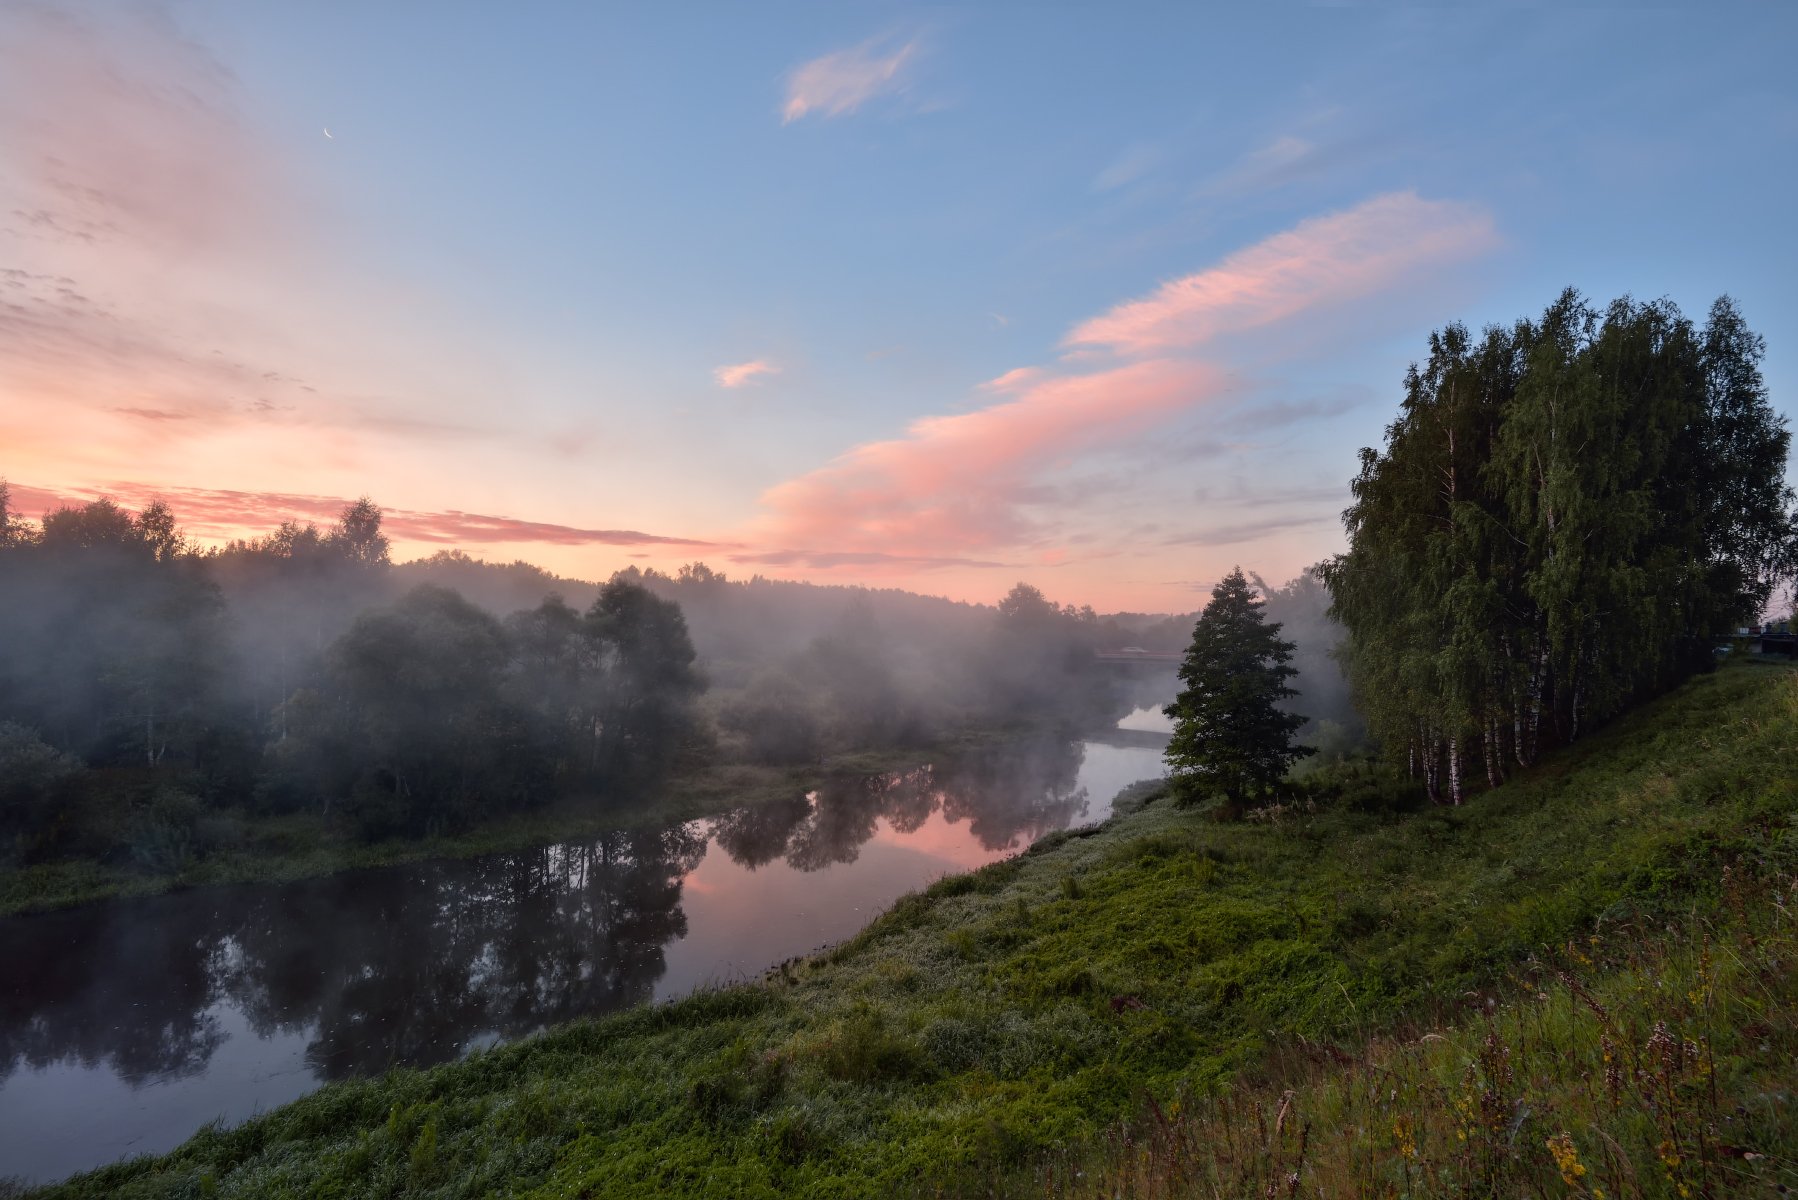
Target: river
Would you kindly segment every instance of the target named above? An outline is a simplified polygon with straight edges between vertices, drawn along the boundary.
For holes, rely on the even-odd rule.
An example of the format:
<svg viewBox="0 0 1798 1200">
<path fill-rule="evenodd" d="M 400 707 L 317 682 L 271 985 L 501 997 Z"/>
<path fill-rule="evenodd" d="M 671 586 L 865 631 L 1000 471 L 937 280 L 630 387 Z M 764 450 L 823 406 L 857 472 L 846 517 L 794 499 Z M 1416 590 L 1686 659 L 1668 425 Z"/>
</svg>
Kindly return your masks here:
<svg viewBox="0 0 1798 1200">
<path fill-rule="evenodd" d="M 1015 852 L 1049 831 L 1106 818 L 1112 798 L 1130 782 L 1161 775 L 1160 750 L 1144 743 L 1160 714 L 1143 708 L 1120 721 L 1121 742 L 1019 741 L 885 776 L 840 776 L 807 795 L 710 819 L 477 858 L 358 871 L 293 884 L 211 888 L 0 921 L 0 1174 L 42 1183 L 128 1156 L 172 1149 L 209 1121 L 235 1122 L 301 1096 L 334 1079 L 439 1062 L 573 1018 L 683 995 L 700 986 L 753 978 L 774 964 L 850 936 L 900 895 Z"/>
</svg>

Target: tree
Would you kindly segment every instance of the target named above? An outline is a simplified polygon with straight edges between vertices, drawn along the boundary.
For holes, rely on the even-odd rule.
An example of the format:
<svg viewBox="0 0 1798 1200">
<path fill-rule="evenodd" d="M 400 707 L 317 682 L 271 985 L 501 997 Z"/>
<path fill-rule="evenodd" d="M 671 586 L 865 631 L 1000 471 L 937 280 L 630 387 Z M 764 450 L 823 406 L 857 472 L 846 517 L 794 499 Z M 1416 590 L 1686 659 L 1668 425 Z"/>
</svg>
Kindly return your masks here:
<svg viewBox="0 0 1798 1200">
<path fill-rule="evenodd" d="M 381 531 L 383 511 L 365 495 L 344 508 L 337 524 L 327 541 L 350 562 L 366 567 L 383 567 L 389 565 L 389 539 Z"/>
<path fill-rule="evenodd" d="M 31 540 L 31 529 L 13 512 L 10 486 L 5 478 L 0 477 L 0 550 L 14 548 L 29 544 Z"/>
<path fill-rule="evenodd" d="M 1279 702 L 1297 694 L 1286 683 L 1298 672 L 1288 664 L 1295 646 L 1279 638 L 1281 626 L 1264 621 L 1263 601 L 1255 596 L 1239 567 L 1214 588 L 1211 599 L 1198 618 L 1179 675 L 1185 687 L 1165 712 L 1176 724 L 1164 758 L 1184 804 L 1221 792 L 1229 815 L 1238 815 L 1249 802 L 1268 794 L 1285 774 L 1291 762 L 1314 752 L 1290 740 L 1307 718 L 1280 710 Z"/>
<path fill-rule="evenodd" d="M 137 516 L 135 524 L 140 538 L 159 562 L 167 562 L 182 553 L 187 548 L 187 542 L 177 526 L 175 515 L 167 503 L 160 499 L 154 499 Z"/>
<path fill-rule="evenodd" d="M 1480 754 L 1489 784 L 1502 782 L 1509 762 L 1528 767 L 1547 746 L 1572 741 L 1595 724 L 1711 665 L 1715 635 L 1760 613 L 1778 583 L 1791 575 L 1798 539 L 1784 474 L 1789 435 L 1769 401 L 1759 367 L 1765 345 L 1724 298 L 1699 328 L 1668 301 L 1616 300 L 1600 311 L 1569 289 L 1536 320 L 1486 329 L 1477 340 L 1459 324 L 1430 335 L 1428 360 L 1406 372 L 1404 398 L 1382 450 L 1365 449 L 1345 520 L 1350 549 L 1322 567 L 1336 617 L 1348 631 L 1340 656 L 1372 734 L 1439 799 L 1460 803 L 1469 764 Z"/>
<path fill-rule="evenodd" d="M 102 498 L 78 507 L 65 505 L 45 515 L 42 526 L 42 540 L 45 547 L 64 553 L 105 548 L 132 550 L 142 549 L 144 542 L 132 516 L 109 499 Z"/>
<path fill-rule="evenodd" d="M 696 656 L 681 605 L 655 595 L 642 586 L 615 578 L 605 585 L 584 618 L 586 635 L 603 649 L 605 697 L 598 720 L 603 765 L 614 771 L 643 777 L 660 771 L 697 746 L 700 729 L 695 703 L 707 684 L 695 665 Z"/>
</svg>

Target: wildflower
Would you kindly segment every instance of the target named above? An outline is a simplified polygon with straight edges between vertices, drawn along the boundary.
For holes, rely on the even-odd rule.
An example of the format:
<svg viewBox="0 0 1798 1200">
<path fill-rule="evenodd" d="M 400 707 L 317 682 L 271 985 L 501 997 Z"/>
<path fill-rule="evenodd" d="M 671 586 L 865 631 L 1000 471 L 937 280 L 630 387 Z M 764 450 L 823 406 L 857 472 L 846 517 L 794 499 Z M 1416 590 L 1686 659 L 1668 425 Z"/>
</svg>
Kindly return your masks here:
<svg viewBox="0 0 1798 1200">
<path fill-rule="evenodd" d="M 1579 1181 L 1588 1171 L 1579 1158 L 1577 1149 L 1570 1134 L 1564 1131 L 1547 1140 L 1546 1145 L 1555 1161 L 1564 1183 L 1570 1187 L 1579 1187 Z"/>
</svg>

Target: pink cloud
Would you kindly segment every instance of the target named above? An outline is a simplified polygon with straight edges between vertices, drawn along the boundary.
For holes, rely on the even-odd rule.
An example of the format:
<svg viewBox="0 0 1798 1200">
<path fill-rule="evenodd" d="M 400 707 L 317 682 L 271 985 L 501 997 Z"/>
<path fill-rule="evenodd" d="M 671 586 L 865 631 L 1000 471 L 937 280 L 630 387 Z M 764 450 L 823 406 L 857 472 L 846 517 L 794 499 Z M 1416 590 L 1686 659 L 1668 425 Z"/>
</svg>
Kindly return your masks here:
<svg viewBox="0 0 1798 1200">
<path fill-rule="evenodd" d="M 270 208 L 288 211 L 279 167 L 235 113 L 236 79 L 216 58 L 175 29 L 170 18 L 151 5 L 124 10 L 101 24 L 45 4 L 24 3 L 10 9 L 0 23 L 0 60 L 8 65 L 0 81 L 0 127 L 9 155 L 8 187 L 13 230 L 25 240 L 95 244 L 151 242 L 170 250 L 189 250 L 262 233 Z"/>
<path fill-rule="evenodd" d="M 1313 219 L 1230 256 L 1215 267 L 1164 284 L 1151 295 L 1122 304 L 1076 327 L 1063 341 L 1069 347 L 1101 346 L 1125 354 L 1150 354 L 1195 347 L 1218 336 L 1269 324 L 1322 304 L 1339 303 L 1387 287 L 1422 267 L 1463 259 L 1490 248 L 1497 238 L 1490 217 L 1478 208 L 1452 202 L 1423 200 L 1411 191 L 1378 196 L 1351 209 Z"/>
<path fill-rule="evenodd" d="M 1019 367 L 1008 371 L 980 385 L 981 390 L 1000 393 L 1011 393 L 1023 391 L 1033 384 L 1045 378 L 1046 373 L 1041 367 Z"/>
<path fill-rule="evenodd" d="M 1038 562 L 1059 563 L 1069 538 L 1058 535 L 1052 507 L 1068 502 L 1065 467 L 1082 456 L 1129 443 L 1177 414 L 1208 404 L 1226 392 L 1224 369 L 1189 357 L 1193 350 L 1221 334 L 1278 322 L 1388 288 L 1431 266 L 1469 256 L 1495 240 L 1490 218 L 1470 207 L 1397 192 L 1299 225 L 1079 326 L 1068 335 L 1058 367 L 1017 367 L 979 386 L 981 391 L 1010 398 L 974 412 L 917 419 L 901 437 L 856 446 L 831 463 L 768 489 L 761 499 L 766 515 L 756 545 L 786 547 L 758 561 L 874 567 L 882 563 L 964 565 L 975 554 L 1023 550 Z M 1178 541 L 1196 544 L 1224 544 L 1264 530 L 1217 527 Z M 1104 367 L 1121 352 L 1136 361 Z M 1063 481 L 1051 487 L 1043 481 L 1058 471 Z"/>
<path fill-rule="evenodd" d="M 918 44 L 914 39 L 885 56 L 875 52 L 881 41 L 877 40 L 825 55 L 799 66 L 788 77 L 786 98 L 783 108 L 783 123 L 789 123 L 814 113 L 833 118 L 850 113 L 872 98 L 897 89 L 901 83 L 901 71 L 917 52 Z"/>
<path fill-rule="evenodd" d="M 714 378 L 720 386 L 729 389 L 740 388 L 763 376 L 779 374 L 782 368 L 763 359 L 753 359 L 745 362 L 717 367 L 713 372 Z"/>
<path fill-rule="evenodd" d="M 349 501 L 345 497 L 161 486 L 122 481 L 99 489 L 52 489 L 11 484 L 11 502 L 18 515 L 29 516 L 106 496 L 135 511 L 154 499 L 166 500 L 189 535 L 213 540 L 260 535 L 289 519 L 329 526 Z M 732 544 L 658 535 L 631 530 L 585 528 L 454 510 L 430 511 L 384 508 L 383 529 L 397 541 L 436 544 L 629 545 L 661 545 L 700 549 L 730 549 Z"/>
<path fill-rule="evenodd" d="M 1221 392 L 1220 374 L 1205 364 L 1158 358 L 1093 374 L 1045 379 L 1026 387 L 1012 400 L 967 414 L 926 417 L 912 424 L 905 437 L 860 445 L 826 466 L 767 490 L 761 501 L 771 516 L 770 540 L 783 545 L 918 558 L 956 559 L 972 551 L 1027 542 L 1035 536 L 1025 509 L 1041 490 L 1032 485 L 1035 471 L 1058 460 L 1124 442 L 1158 420 Z"/>
</svg>

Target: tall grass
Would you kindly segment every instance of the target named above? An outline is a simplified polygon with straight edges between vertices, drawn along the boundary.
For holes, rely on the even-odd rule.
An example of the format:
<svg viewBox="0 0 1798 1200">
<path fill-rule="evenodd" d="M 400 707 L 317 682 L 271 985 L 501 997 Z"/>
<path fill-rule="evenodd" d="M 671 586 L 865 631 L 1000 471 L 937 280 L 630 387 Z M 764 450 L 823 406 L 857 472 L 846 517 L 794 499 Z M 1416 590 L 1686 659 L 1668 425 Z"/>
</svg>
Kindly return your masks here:
<svg viewBox="0 0 1798 1200">
<path fill-rule="evenodd" d="M 150 1200 L 213 1192 L 222 1197 L 419 1195 L 835 1197 L 1067 1189 L 1078 1195 L 1594 1195 L 1717 1194 L 1779 1184 L 1789 1163 L 1782 1079 L 1796 1078 L 1790 1020 L 1789 878 L 1798 871 L 1798 673 L 1732 667 L 1690 685 L 1462 809 L 1400 813 L 1327 805 L 1256 824 L 1221 825 L 1159 801 L 903 899 L 858 937 L 749 985 L 568 1027 L 439 1068 L 334 1086 L 230 1130 L 208 1130 L 171 1154 L 82 1175 L 45 1195 Z"/>
<path fill-rule="evenodd" d="M 996 1188 L 1013 1195 L 1149 1200 L 1194 1197 L 1401 1196 L 1577 1196 L 1610 1198 L 1784 1195 L 1798 1187 L 1798 1123 L 1792 1113 L 1798 1056 L 1798 930 L 1790 906 L 1797 878 L 1745 881 L 1727 873 L 1719 885 L 1721 907 L 1699 906 L 1671 923 L 1630 921 L 1533 958 L 1445 1021 L 1410 1024 L 1344 1046 L 1294 1039 L 1271 1054 L 1250 1084 L 1161 1106 L 1148 1099 L 1140 1116 L 1028 1177 Z"/>
</svg>

